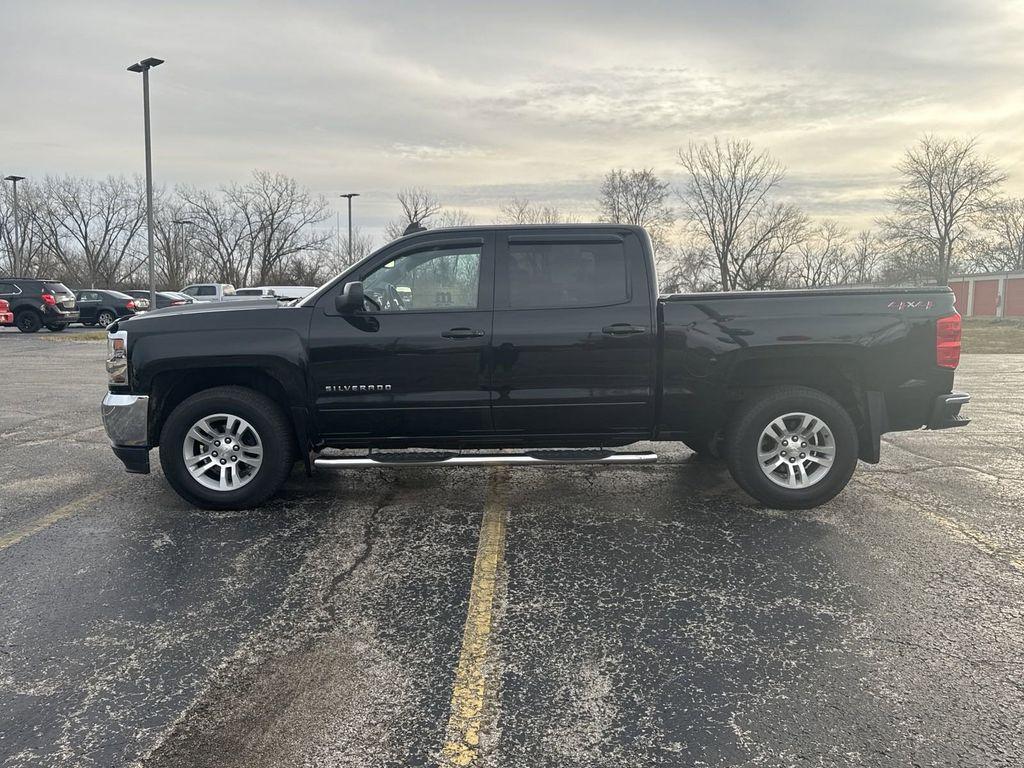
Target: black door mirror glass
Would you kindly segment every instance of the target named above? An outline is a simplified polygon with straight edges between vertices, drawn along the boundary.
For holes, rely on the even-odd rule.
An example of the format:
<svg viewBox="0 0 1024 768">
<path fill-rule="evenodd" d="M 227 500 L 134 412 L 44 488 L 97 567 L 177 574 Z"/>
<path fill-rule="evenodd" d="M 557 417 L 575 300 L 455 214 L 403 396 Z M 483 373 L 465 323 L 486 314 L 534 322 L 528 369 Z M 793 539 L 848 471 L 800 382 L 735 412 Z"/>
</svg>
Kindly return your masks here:
<svg viewBox="0 0 1024 768">
<path fill-rule="evenodd" d="M 338 312 L 342 314 L 349 314 L 364 310 L 364 295 L 363 284 L 360 282 L 350 282 L 345 284 L 342 293 L 335 298 L 335 307 Z"/>
</svg>

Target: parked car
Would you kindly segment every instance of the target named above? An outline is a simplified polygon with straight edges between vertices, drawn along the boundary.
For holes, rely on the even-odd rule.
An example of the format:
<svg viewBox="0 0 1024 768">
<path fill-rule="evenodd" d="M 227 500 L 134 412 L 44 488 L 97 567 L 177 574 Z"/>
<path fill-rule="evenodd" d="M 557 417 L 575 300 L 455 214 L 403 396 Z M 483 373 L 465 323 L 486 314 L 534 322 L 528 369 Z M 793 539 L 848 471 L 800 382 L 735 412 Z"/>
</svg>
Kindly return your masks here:
<svg viewBox="0 0 1024 768">
<path fill-rule="evenodd" d="M 133 289 L 125 291 L 126 294 L 134 298 L 138 309 L 159 309 L 171 306 L 178 306 L 193 303 L 194 299 L 175 292 L 170 292 L 156 291 L 156 305 L 154 308 L 149 290 L 139 290 Z M 145 306 L 140 305 L 140 302 L 145 302 Z"/>
<path fill-rule="evenodd" d="M 10 309 L 8 301 L 0 298 L 0 326 L 8 326 L 14 324 L 14 316 Z"/>
<path fill-rule="evenodd" d="M 189 296 L 199 302 L 210 302 L 234 300 L 237 298 L 246 298 L 236 296 L 236 290 L 234 286 L 230 284 L 214 283 L 208 283 L 204 284 L 196 284 L 190 285 L 182 289 L 181 293 Z"/>
<path fill-rule="evenodd" d="M 74 294 L 59 281 L 33 278 L 0 278 L 0 299 L 7 301 L 14 316 L 14 323 L 23 333 L 33 333 L 45 327 L 54 332 L 63 331 L 70 323 L 79 321 L 79 314 Z"/>
<path fill-rule="evenodd" d="M 681 441 L 702 453 L 720 453 L 740 487 L 765 505 L 792 510 L 822 505 L 845 488 L 859 460 L 878 463 L 882 435 L 890 431 L 964 426 L 961 408 L 971 398 L 952 389 L 960 354 L 960 319 L 949 287 L 717 293 L 658 296 L 650 239 L 642 228 L 618 225 L 468 227 L 419 232 L 390 243 L 295 305 L 257 302 L 196 312 L 181 308 L 120 321 L 109 329 L 108 389 L 101 411 L 114 451 L 129 472 L 149 472 L 149 449 L 158 446 L 163 473 L 174 489 L 193 505 L 217 509 L 253 507 L 274 495 L 298 460 L 312 467 L 594 464 L 640 464 L 658 461 L 654 452 L 608 450 L 640 441 Z M 323 449 L 385 449 L 385 453 L 323 455 Z M 517 452 L 463 453 L 466 449 L 513 449 Z M 425 447 L 436 452 L 394 453 L 398 449 Z"/>
<path fill-rule="evenodd" d="M 132 296 L 118 291 L 94 289 L 84 289 L 77 292 L 77 298 L 81 324 L 88 326 L 100 325 L 104 327 L 108 326 L 119 318 L 131 316 L 140 312 L 135 300 Z"/>
</svg>

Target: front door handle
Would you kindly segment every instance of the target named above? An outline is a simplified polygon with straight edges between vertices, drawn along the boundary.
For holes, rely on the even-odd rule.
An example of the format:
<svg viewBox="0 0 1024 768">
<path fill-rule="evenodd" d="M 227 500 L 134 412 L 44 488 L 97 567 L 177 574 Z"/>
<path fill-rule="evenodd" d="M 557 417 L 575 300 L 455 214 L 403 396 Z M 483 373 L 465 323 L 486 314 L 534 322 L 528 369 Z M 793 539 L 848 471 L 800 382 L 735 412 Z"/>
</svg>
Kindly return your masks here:
<svg viewBox="0 0 1024 768">
<path fill-rule="evenodd" d="M 485 335 L 485 331 L 464 327 L 456 327 L 440 333 L 442 337 L 452 339 L 464 339 L 468 338 L 481 337 Z"/>
<path fill-rule="evenodd" d="M 602 333 L 606 335 L 619 336 L 645 333 L 647 329 L 642 326 L 637 326 L 626 323 L 618 323 L 603 328 Z"/>
</svg>

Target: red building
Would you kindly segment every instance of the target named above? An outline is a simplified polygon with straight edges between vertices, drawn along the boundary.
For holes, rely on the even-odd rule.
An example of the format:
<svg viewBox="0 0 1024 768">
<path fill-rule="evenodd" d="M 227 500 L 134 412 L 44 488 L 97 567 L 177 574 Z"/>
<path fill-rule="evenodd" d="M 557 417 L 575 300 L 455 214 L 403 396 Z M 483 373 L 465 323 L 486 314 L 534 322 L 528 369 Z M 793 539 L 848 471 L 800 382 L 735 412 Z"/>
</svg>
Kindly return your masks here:
<svg viewBox="0 0 1024 768">
<path fill-rule="evenodd" d="M 982 274 L 953 276 L 948 282 L 956 297 L 956 307 L 964 317 L 1024 318 L 1024 272 L 1007 272 Z"/>
</svg>

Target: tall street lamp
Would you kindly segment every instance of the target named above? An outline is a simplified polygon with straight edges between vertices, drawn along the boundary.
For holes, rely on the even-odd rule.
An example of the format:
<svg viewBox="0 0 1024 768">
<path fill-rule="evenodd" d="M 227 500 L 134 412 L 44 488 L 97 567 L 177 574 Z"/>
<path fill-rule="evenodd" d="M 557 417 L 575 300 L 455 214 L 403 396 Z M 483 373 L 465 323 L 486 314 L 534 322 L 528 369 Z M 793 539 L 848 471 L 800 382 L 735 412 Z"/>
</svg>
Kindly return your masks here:
<svg viewBox="0 0 1024 768">
<path fill-rule="evenodd" d="M 11 175 L 4 177 L 4 180 L 12 182 L 13 192 L 13 209 L 15 244 L 15 250 L 18 270 L 22 268 L 22 239 L 19 224 L 19 206 L 17 188 L 17 183 L 26 178 L 22 176 Z"/>
<path fill-rule="evenodd" d="M 352 259 L 352 198 L 360 195 L 357 193 L 345 193 L 338 196 L 342 198 L 347 198 L 348 206 L 348 242 L 347 251 L 348 261 L 351 266 Z"/>
<path fill-rule="evenodd" d="M 143 80 L 145 149 L 147 196 L 148 261 L 149 273 L 149 288 L 151 296 L 155 298 L 154 236 L 151 146 L 150 113 L 149 82 L 149 70 L 165 62 L 163 60 L 150 57 L 128 67 L 128 71 L 142 74 Z"/>
</svg>

